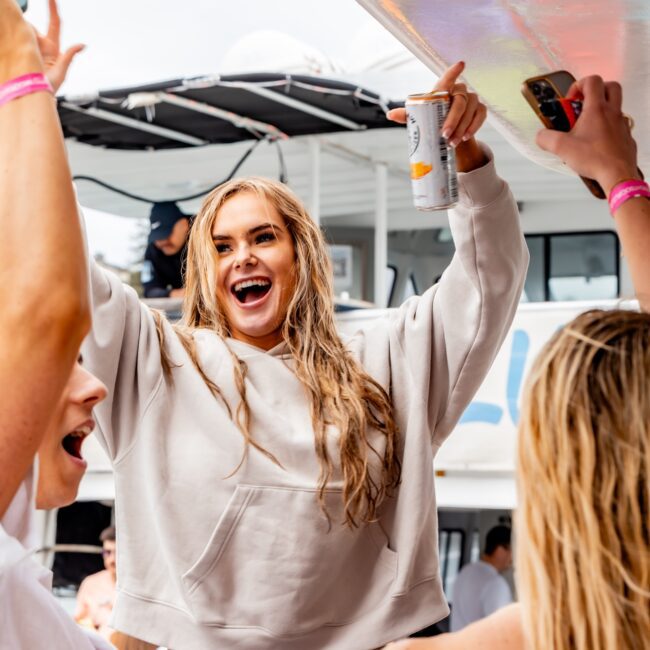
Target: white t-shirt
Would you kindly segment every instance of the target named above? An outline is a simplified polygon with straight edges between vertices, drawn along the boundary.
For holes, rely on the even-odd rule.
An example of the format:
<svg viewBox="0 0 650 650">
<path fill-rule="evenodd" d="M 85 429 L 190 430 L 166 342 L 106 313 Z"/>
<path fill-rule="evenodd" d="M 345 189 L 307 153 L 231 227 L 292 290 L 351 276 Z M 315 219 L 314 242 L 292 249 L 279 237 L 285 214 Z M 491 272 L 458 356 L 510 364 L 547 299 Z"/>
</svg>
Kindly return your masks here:
<svg viewBox="0 0 650 650">
<path fill-rule="evenodd" d="M 112 646 L 97 635 L 82 630 L 56 600 L 51 593 L 52 573 L 37 562 L 23 544 L 30 536 L 33 487 L 36 478 L 31 474 L 22 485 L 0 525 L 0 650 L 114 650 Z"/>
<path fill-rule="evenodd" d="M 471 623 L 487 616 L 499 609 L 513 602 L 512 592 L 507 582 L 491 564 L 481 561 L 467 565 L 462 569 L 454 584 L 450 627 L 452 632 L 458 631 Z"/>
</svg>

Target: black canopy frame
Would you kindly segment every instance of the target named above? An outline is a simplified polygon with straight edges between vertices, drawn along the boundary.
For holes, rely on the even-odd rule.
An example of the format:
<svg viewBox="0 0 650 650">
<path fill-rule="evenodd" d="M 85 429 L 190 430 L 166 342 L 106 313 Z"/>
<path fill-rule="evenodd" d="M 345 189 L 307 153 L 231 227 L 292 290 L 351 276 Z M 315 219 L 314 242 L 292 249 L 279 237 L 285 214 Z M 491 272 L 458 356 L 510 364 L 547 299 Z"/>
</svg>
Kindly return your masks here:
<svg viewBox="0 0 650 650">
<path fill-rule="evenodd" d="M 58 98 L 58 110 L 65 137 L 90 145 L 123 150 L 159 150 L 262 139 L 280 141 L 296 136 L 395 127 L 395 123 L 386 120 L 385 111 L 403 104 L 384 101 L 378 94 L 345 81 L 302 75 L 288 75 L 277 73 L 256 73 L 251 74 L 198 77 L 99 92 L 91 96 Z"/>
</svg>

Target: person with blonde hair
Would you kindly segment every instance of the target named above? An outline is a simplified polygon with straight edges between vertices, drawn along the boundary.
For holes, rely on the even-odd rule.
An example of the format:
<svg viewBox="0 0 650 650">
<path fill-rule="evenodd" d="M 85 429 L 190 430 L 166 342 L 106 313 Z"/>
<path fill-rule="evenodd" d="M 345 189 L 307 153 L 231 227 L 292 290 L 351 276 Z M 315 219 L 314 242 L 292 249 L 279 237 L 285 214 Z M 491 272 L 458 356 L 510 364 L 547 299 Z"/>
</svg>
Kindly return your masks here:
<svg viewBox="0 0 650 650">
<path fill-rule="evenodd" d="M 593 311 L 578 317 L 549 342 L 538 360 L 530 378 L 519 431 L 519 498 L 516 563 L 518 588 L 522 604 L 510 606 L 454 634 L 389 644 L 390 650 L 454 650 L 458 648 L 530 650 L 637 650 L 650 638 L 650 400 L 646 382 L 650 374 L 650 316 L 628 311 Z M 584 101 L 582 112 L 570 134 L 543 130 L 537 136 L 539 146 L 560 156 L 577 174 L 596 179 L 609 195 L 620 180 L 641 178 L 631 120 L 622 113 L 622 90 L 620 84 L 591 75 L 576 82 L 568 95 Z M 640 192 L 615 205 L 612 212 L 628 261 L 640 308 L 648 311 L 650 267 L 645 252 L 650 244 L 650 200 Z"/>
<path fill-rule="evenodd" d="M 593 310 L 580 315 L 557 333 L 541 352 L 530 373 L 523 402 L 518 451 L 517 580 L 521 602 L 451 635 L 388 644 L 389 650 L 454 650 L 462 648 L 517 650 L 638 650 L 650 639 L 650 390 L 650 314 L 624 310 Z"/>
<path fill-rule="evenodd" d="M 486 374 L 511 323 L 523 285 L 527 259 L 516 204 L 506 184 L 496 175 L 491 153 L 472 137 L 485 120 L 486 108 L 458 79 L 463 63 L 451 67 L 437 85 L 453 95 L 444 131 L 458 151 L 460 202 L 448 215 L 458 251 L 439 283 L 366 331 L 343 341 L 335 323 L 331 266 L 323 234 L 294 193 L 285 184 L 262 178 L 234 179 L 207 196 L 189 236 L 183 321 L 175 326 L 140 303 L 135 292 L 92 264 L 93 330 L 83 349 L 90 366 L 109 385 L 111 398 L 98 412 L 99 436 L 113 463 L 116 485 L 116 511 L 119 548 L 117 594 L 111 626 L 134 636 L 176 649 L 199 648 L 370 649 L 443 618 L 447 613 L 438 567 L 432 460 Z M 390 116 L 403 121 L 403 108 Z"/>
<path fill-rule="evenodd" d="M 519 489 L 517 562 L 524 610 L 524 627 L 530 633 L 532 650 L 545 648 L 587 650 L 634 650 L 650 639 L 650 390 L 650 315 L 631 311 L 589 311 L 574 320 L 552 339 L 531 373 L 519 446 Z"/>
</svg>

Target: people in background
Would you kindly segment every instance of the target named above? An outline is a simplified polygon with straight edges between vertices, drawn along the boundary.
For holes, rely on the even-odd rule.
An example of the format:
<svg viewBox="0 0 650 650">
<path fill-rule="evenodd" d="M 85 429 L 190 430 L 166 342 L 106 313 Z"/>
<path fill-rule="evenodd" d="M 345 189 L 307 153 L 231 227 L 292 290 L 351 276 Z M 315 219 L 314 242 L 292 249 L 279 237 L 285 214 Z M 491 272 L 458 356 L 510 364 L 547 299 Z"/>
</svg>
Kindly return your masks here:
<svg viewBox="0 0 650 650">
<path fill-rule="evenodd" d="M 102 544 L 102 553 L 105 569 L 87 577 L 82 581 L 77 594 L 77 606 L 74 618 L 81 626 L 95 630 L 105 638 L 110 641 L 117 650 L 154 650 L 155 646 L 110 628 L 110 619 L 116 595 L 116 532 L 114 526 L 110 526 L 100 533 L 100 540 Z"/>
<path fill-rule="evenodd" d="M 145 297 L 149 298 L 166 297 L 182 297 L 184 293 L 183 269 L 185 262 L 190 224 L 190 220 L 188 216 L 182 213 L 175 202 L 160 202 L 153 205 L 150 215 L 151 228 L 142 271 L 141 278 Z"/>
<path fill-rule="evenodd" d="M 464 566 L 458 575 L 454 584 L 450 628 L 453 633 L 511 603 L 513 598 L 509 584 L 501 574 L 512 566 L 511 530 L 508 526 L 498 525 L 489 530 L 485 541 L 484 552 L 479 561 Z"/>
<path fill-rule="evenodd" d="M 110 639 L 113 632 L 109 625 L 109 621 L 116 595 L 116 539 L 114 526 L 110 526 L 100 533 L 100 540 L 102 544 L 102 555 L 105 569 L 87 577 L 82 581 L 77 594 L 77 605 L 74 617 L 77 622 L 100 632 L 105 638 Z"/>
</svg>

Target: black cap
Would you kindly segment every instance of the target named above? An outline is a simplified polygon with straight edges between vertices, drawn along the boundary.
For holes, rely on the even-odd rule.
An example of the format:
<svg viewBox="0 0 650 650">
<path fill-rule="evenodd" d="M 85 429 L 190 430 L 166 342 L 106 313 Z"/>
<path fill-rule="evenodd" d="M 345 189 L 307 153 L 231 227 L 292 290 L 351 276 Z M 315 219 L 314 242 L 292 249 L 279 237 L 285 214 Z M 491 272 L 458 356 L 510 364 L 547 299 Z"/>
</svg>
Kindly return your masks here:
<svg viewBox="0 0 650 650">
<path fill-rule="evenodd" d="M 149 242 L 166 239 L 171 233 L 174 226 L 178 220 L 188 217 L 180 209 L 175 202 L 168 201 L 166 202 L 154 203 L 150 214 L 151 230 L 149 236 Z"/>
</svg>

